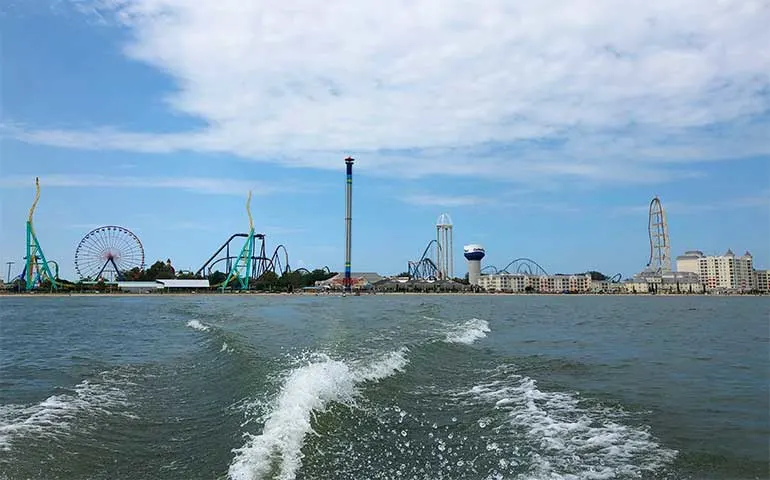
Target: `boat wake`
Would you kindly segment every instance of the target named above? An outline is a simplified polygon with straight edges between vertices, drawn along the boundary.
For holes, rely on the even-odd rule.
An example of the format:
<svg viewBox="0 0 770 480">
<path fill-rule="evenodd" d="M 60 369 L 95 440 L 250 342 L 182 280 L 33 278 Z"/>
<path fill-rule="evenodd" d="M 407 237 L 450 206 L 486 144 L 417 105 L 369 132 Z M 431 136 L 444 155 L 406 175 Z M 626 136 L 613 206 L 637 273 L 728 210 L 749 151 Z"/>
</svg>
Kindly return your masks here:
<svg viewBox="0 0 770 480">
<path fill-rule="evenodd" d="M 124 387 L 134 385 L 125 376 L 117 372 L 102 372 L 100 381 L 95 382 L 88 380 L 82 381 L 66 393 L 51 396 L 39 403 L 29 405 L 9 404 L 0 406 L 0 450 L 10 451 L 15 441 L 28 437 L 55 437 L 67 434 L 74 423 L 83 416 L 108 415 L 118 414 L 131 418 L 137 418 L 127 410 L 130 405 Z"/>
<path fill-rule="evenodd" d="M 496 429 L 511 434 L 518 444 L 528 448 L 515 447 L 521 463 L 528 465 L 528 472 L 518 478 L 537 479 L 569 478 L 584 479 L 641 478 L 666 467 L 675 459 L 677 453 L 658 444 L 645 426 L 637 427 L 621 424 L 621 419 L 626 415 L 623 411 L 606 407 L 586 406 L 576 394 L 540 391 L 535 380 L 524 376 L 512 375 L 507 378 L 477 385 L 456 396 L 470 403 L 491 403 L 496 411 L 504 412 L 508 420 Z M 499 465 L 503 471 L 509 466 L 504 459 Z"/>
<path fill-rule="evenodd" d="M 186 326 L 187 326 L 196 330 L 205 332 L 210 330 L 210 326 L 204 324 L 198 320 L 194 319 L 187 322 Z"/>
<path fill-rule="evenodd" d="M 444 339 L 445 342 L 450 343 L 472 344 L 476 341 L 487 336 L 487 332 L 491 332 L 488 321 L 476 318 L 472 318 L 466 322 L 456 327 L 447 333 Z"/>
<path fill-rule="evenodd" d="M 247 435 L 248 439 L 245 445 L 235 450 L 236 455 L 229 468 L 229 478 L 236 480 L 248 480 L 267 477 L 292 480 L 301 466 L 303 455 L 301 451 L 306 435 L 313 432 L 311 422 L 317 414 L 323 412 L 334 402 L 354 406 L 360 384 L 378 381 L 403 370 L 408 362 L 406 348 L 386 354 L 371 362 L 350 364 L 322 355 L 305 365 L 292 370 L 285 380 L 271 409 L 265 417 L 262 433 L 258 435 Z"/>
</svg>

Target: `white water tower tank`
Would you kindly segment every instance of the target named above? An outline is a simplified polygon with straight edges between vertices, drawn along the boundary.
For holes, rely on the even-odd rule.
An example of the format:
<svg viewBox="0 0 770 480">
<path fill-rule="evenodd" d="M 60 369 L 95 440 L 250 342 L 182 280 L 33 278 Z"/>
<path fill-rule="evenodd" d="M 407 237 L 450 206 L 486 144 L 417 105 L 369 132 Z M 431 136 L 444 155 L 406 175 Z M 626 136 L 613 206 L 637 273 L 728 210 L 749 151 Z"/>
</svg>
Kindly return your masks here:
<svg viewBox="0 0 770 480">
<path fill-rule="evenodd" d="M 464 247 L 464 255 L 468 262 L 469 283 L 472 285 L 478 285 L 481 272 L 481 266 L 480 264 L 485 255 L 485 250 L 480 244 L 471 244 Z"/>
</svg>

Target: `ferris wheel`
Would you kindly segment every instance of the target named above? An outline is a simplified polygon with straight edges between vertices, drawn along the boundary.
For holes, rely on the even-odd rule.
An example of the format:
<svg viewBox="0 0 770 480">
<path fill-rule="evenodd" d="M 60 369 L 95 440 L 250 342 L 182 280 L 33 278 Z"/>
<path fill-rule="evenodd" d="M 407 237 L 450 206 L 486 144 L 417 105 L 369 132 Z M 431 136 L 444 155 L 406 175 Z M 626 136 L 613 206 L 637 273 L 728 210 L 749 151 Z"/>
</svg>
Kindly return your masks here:
<svg viewBox="0 0 770 480">
<path fill-rule="evenodd" d="M 144 268 L 144 250 L 139 238 L 129 230 L 119 226 L 102 226 L 91 231 L 80 241 L 75 254 L 75 269 L 82 279 L 88 278 L 94 280 L 114 281 L 122 278 L 123 273 L 135 267 Z"/>
</svg>

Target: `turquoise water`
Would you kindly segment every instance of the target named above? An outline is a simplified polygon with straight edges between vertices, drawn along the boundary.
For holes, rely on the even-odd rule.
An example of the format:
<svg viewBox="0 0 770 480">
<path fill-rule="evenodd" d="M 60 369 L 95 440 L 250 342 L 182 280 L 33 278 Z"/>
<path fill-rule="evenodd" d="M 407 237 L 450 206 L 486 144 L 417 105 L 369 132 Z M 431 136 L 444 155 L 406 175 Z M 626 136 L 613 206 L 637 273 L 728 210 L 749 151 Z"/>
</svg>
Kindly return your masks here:
<svg viewBox="0 0 770 480">
<path fill-rule="evenodd" d="M 377 296 L 351 297 L 245 296 L 0 298 L 0 478 L 89 478 L 98 479 L 197 478 L 487 479 L 751 479 L 768 477 L 769 401 L 768 338 L 769 298 L 750 297 Z"/>
</svg>

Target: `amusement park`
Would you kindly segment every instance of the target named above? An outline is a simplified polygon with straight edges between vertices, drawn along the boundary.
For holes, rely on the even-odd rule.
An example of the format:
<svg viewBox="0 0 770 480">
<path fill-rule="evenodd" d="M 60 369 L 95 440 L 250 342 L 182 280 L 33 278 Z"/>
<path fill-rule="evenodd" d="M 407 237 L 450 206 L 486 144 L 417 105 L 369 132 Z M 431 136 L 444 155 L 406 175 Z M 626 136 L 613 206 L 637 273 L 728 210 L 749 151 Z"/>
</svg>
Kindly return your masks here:
<svg viewBox="0 0 770 480">
<path fill-rule="evenodd" d="M 144 245 L 138 236 L 128 228 L 117 225 L 106 225 L 95 228 L 84 234 L 74 251 L 73 260 L 75 271 L 79 278 L 74 282 L 60 278 L 58 261 L 45 257 L 43 246 L 34 229 L 34 215 L 41 197 L 40 179 L 36 177 L 34 199 L 26 221 L 26 246 L 21 272 L 13 276 L 11 268 L 15 262 L 8 262 L 6 290 L 18 292 L 38 292 L 60 293 L 83 292 L 141 292 L 218 290 L 223 291 L 293 291 L 333 277 L 336 273 L 325 267 L 311 271 L 305 268 L 294 269 L 290 268 L 288 251 L 282 243 L 268 250 L 266 234 L 256 232 L 251 211 L 251 191 L 246 199 L 246 211 L 248 219 L 248 231 L 232 233 L 195 271 L 176 270 L 169 258 L 165 261 L 159 260 L 148 266 L 146 262 Z"/>
<path fill-rule="evenodd" d="M 12 277 L 11 268 L 15 262 L 9 262 L 5 293 L 39 292 L 58 293 L 88 292 L 133 293 L 210 292 L 230 293 L 259 292 L 309 293 L 356 292 L 450 293 L 454 292 L 578 294 L 595 293 L 671 293 L 682 294 L 715 292 L 762 293 L 768 291 L 768 270 L 755 270 L 750 252 L 738 257 L 729 250 L 723 255 L 706 255 L 694 249 L 676 258 L 676 270 L 672 262 L 668 221 L 660 199 L 655 196 L 650 203 L 648 215 L 649 258 L 645 268 L 631 278 L 623 279 L 620 273 L 606 275 L 596 271 L 568 274 L 562 273 L 550 274 L 535 259 L 519 256 L 501 265 L 481 265 L 487 253 L 481 244 L 464 245 L 463 255 L 467 263 L 467 273 L 462 277 L 455 276 L 454 253 L 454 226 L 449 213 L 440 214 L 435 225 L 435 237 L 430 239 L 417 258 L 406 262 L 406 270 L 397 275 L 384 277 L 374 272 L 353 273 L 351 257 L 352 231 L 352 170 L 354 159 L 346 157 L 345 208 L 345 252 L 344 273 L 338 273 L 325 266 L 311 270 L 305 268 L 291 269 L 287 247 L 283 243 L 269 248 L 266 234 L 257 231 L 251 212 L 252 193 L 248 192 L 245 204 L 248 227 L 246 231 L 232 233 L 207 256 L 196 270 L 177 270 L 170 259 L 156 261 L 147 266 L 143 241 L 127 227 L 116 225 L 105 225 L 89 230 L 75 247 L 73 258 L 75 271 L 79 278 L 74 282 L 60 278 L 58 261 L 45 256 L 43 245 L 34 228 L 34 215 L 41 198 L 41 183 L 35 178 L 35 195 L 26 220 L 26 245 L 21 271 Z"/>
</svg>

